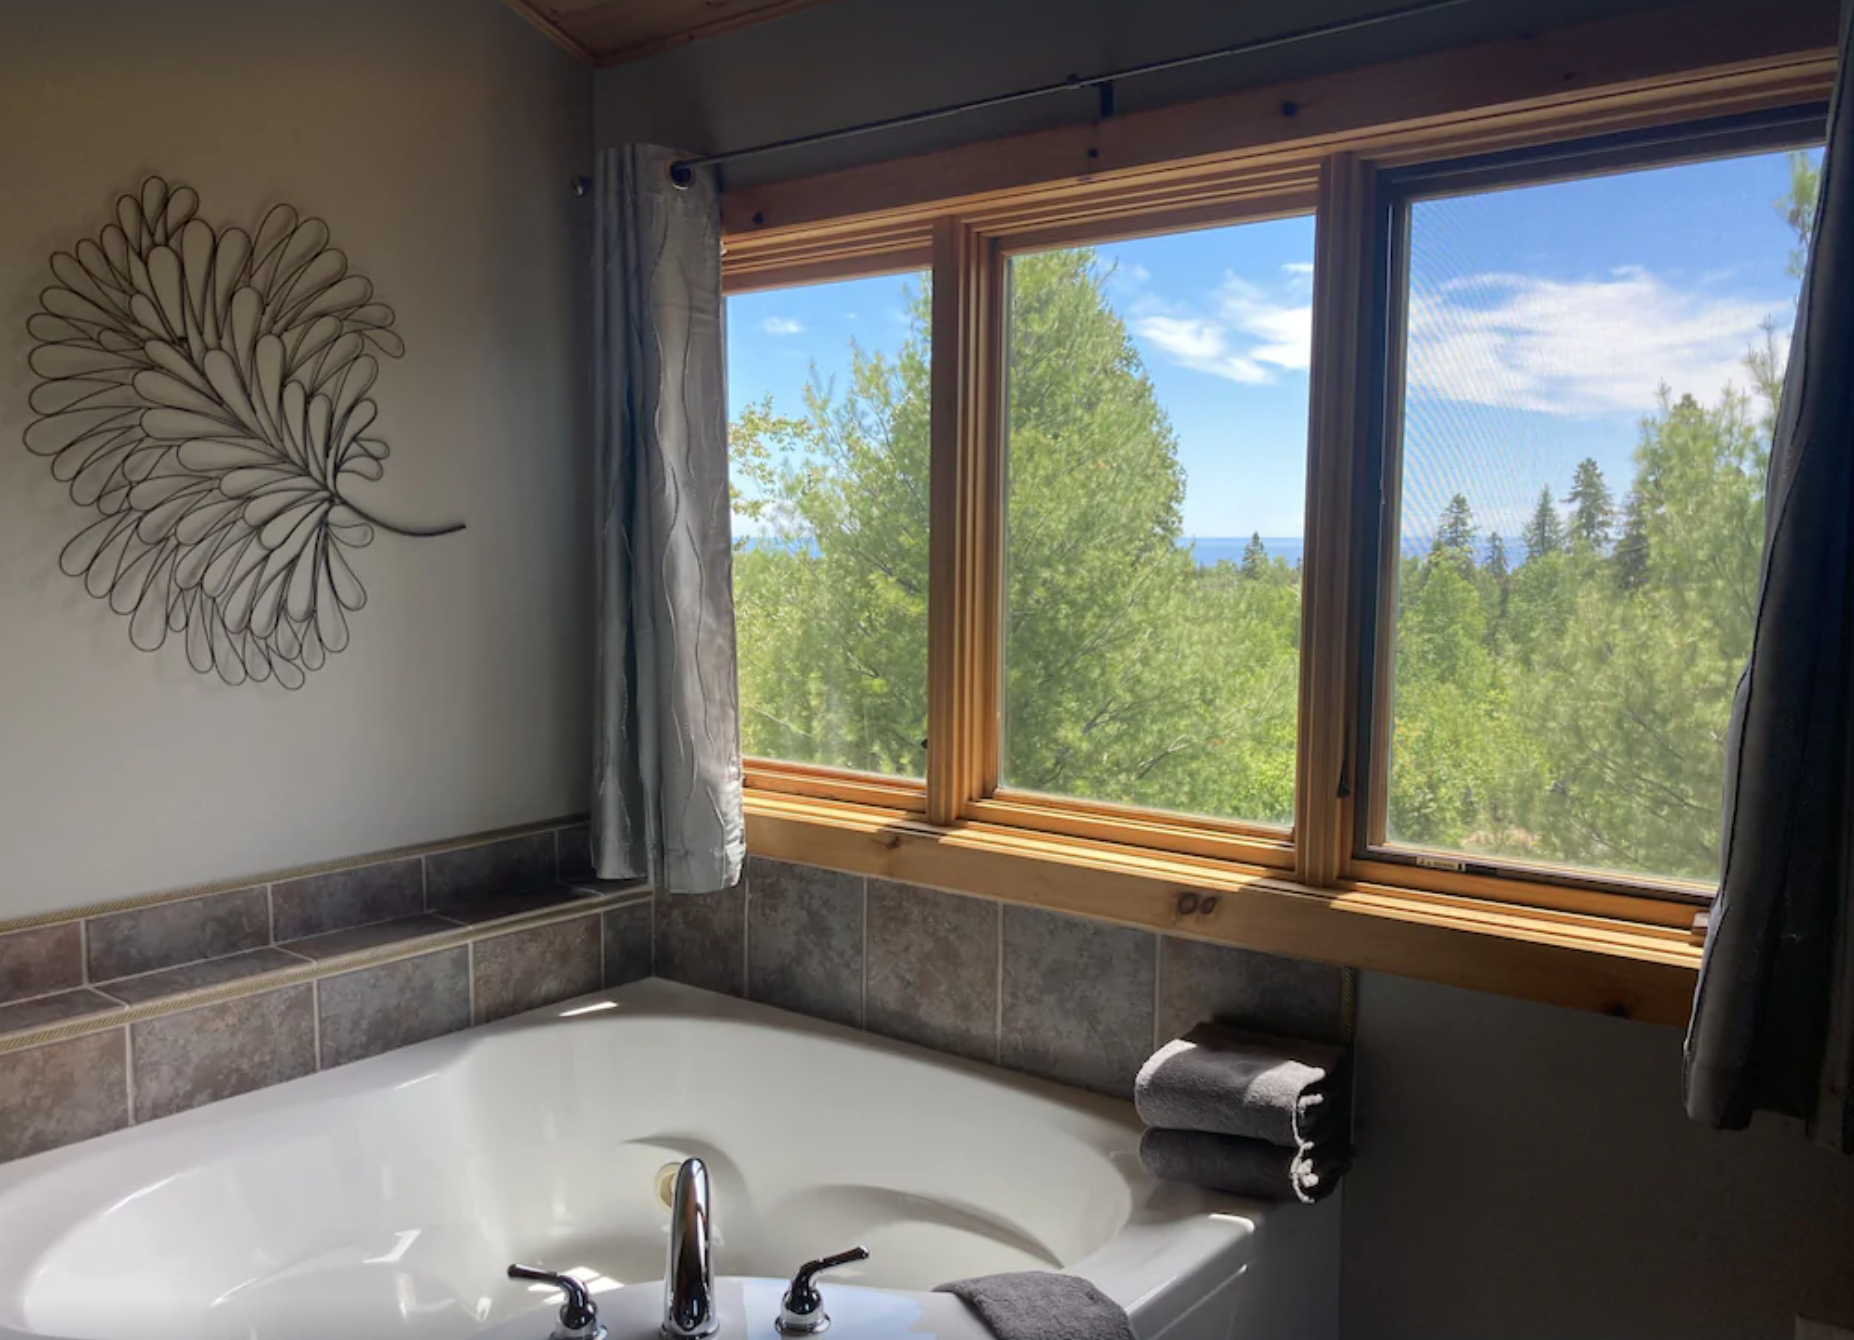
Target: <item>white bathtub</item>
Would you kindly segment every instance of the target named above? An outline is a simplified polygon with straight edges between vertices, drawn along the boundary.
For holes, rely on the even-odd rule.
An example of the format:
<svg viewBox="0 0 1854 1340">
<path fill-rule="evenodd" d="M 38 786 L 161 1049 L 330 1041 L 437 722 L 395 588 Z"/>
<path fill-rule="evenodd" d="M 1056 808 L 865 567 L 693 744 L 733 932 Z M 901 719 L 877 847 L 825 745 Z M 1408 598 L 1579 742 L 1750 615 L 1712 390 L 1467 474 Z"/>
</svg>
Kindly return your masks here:
<svg viewBox="0 0 1854 1340">
<path fill-rule="evenodd" d="M 667 982 L 646 981 L 0 1167 L 0 1335 L 89 1340 L 545 1340 L 556 1295 L 506 1280 L 511 1261 L 571 1272 L 591 1282 L 614 1340 L 656 1335 L 668 1214 L 658 1190 L 661 1170 L 692 1154 L 706 1159 L 714 1186 L 715 1256 L 726 1336 L 771 1337 L 782 1281 L 803 1260 L 864 1243 L 873 1259 L 826 1278 L 834 1337 L 982 1334 L 955 1299 L 926 1292 L 947 1279 L 1006 1270 L 1063 1269 L 1084 1276 L 1129 1309 L 1142 1340 L 1316 1340 L 1336 1334 L 1337 1206 L 1268 1208 L 1148 1181 L 1134 1157 L 1138 1130 L 1129 1106 Z"/>
</svg>

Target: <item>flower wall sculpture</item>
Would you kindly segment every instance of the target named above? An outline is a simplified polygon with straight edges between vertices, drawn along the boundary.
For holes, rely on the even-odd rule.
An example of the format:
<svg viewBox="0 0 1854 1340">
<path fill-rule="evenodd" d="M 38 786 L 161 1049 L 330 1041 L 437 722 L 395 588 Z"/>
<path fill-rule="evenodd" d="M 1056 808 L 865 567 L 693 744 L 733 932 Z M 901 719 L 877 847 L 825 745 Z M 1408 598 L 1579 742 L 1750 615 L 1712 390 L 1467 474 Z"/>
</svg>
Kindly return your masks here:
<svg viewBox="0 0 1854 1340">
<path fill-rule="evenodd" d="M 157 652 L 171 636 L 183 640 L 191 667 L 231 683 L 273 681 L 293 690 L 349 643 L 348 618 L 367 598 L 347 554 L 370 543 L 378 529 L 406 536 L 442 535 L 464 527 L 395 525 L 367 512 L 343 491 L 353 481 L 379 481 L 389 446 L 368 434 L 377 412 L 371 393 L 382 356 L 403 354 L 393 315 L 330 242 L 328 225 L 281 204 L 268 212 L 253 234 L 201 220 L 196 192 L 155 178 L 117 201 L 115 221 L 50 261 L 55 281 L 30 319 L 33 420 L 24 442 L 95 518 L 64 546 L 59 566 L 129 621 L 130 639 L 142 651 Z"/>
</svg>

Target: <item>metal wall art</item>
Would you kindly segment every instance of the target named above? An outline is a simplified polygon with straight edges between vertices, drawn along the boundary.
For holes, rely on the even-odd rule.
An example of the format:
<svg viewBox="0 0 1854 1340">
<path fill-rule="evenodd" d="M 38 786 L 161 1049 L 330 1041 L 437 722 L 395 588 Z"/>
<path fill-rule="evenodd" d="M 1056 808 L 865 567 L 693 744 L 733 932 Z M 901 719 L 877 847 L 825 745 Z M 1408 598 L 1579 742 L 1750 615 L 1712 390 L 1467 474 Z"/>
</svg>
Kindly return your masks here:
<svg viewBox="0 0 1854 1340">
<path fill-rule="evenodd" d="M 330 243 L 328 225 L 281 204 L 267 213 L 254 234 L 200 220 L 196 192 L 152 178 L 117 202 L 115 222 L 50 260 L 55 281 L 28 322 L 35 385 L 25 446 L 49 462 L 74 502 L 99 516 L 64 546 L 59 566 L 129 621 L 130 639 L 141 651 L 156 652 L 171 635 L 183 641 L 191 667 L 232 684 L 270 680 L 292 689 L 349 643 L 348 615 L 367 599 L 346 552 L 370 544 L 377 529 L 405 536 L 435 536 L 462 530 L 462 523 L 425 527 L 395 524 L 370 514 L 343 491 L 353 481 L 379 481 L 389 446 L 372 436 L 377 357 L 403 354 L 392 312 Z"/>
</svg>

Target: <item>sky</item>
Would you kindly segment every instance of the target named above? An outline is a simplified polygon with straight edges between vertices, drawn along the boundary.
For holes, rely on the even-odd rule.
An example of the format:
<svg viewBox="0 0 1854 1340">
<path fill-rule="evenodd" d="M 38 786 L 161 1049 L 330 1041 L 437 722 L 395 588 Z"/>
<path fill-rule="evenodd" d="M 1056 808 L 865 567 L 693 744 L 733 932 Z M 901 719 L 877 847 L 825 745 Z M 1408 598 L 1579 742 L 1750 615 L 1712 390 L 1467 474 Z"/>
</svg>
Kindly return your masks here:
<svg viewBox="0 0 1854 1340">
<path fill-rule="evenodd" d="M 1467 494 L 1482 529 L 1515 537 L 1544 485 L 1562 500 L 1578 460 L 1595 457 L 1619 502 L 1632 474 L 1631 455 L 1660 385 L 1712 404 L 1727 384 L 1745 387 L 1742 358 L 1772 319 L 1786 342 L 1798 282 L 1787 272 L 1794 237 L 1774 204 L 1789 187 L 1786 155 L 1775 153 L 1417 202 L 1412 215 L 1402 531 L 1426 537 L 1451 493 Z M 1101 245 L 1109 299 L 1125 323 L 1177 435 L 1187 482 L 1183 527 L 1187 536 L 1288 538 L 1303 534 L 1314 229 L 1310 215 Z M 741 295 L 728 299 L 729 416 L 770 392 L 776 408 L 799 413 L 807 377 L 846 379 L 852 342 L 891 354 L 909 335 L 908 303 L 922 276 L 892 276 Z"/>
</svg>

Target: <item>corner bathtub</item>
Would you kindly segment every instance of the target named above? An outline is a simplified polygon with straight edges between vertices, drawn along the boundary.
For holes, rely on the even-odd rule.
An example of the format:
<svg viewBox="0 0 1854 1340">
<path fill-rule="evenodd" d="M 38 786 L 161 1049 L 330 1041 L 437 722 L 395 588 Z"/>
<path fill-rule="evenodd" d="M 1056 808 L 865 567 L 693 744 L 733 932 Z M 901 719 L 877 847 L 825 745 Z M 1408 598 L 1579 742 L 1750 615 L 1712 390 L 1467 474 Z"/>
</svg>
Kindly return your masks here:
<svg viewBox="0 0 1854 1340">
<path fill-rule="evenodd" d="M 656 1336 L 667 1229 L 663 1171 L 691 1154 L 706 1160 L 712 1180 L 718 1293 L 726 1337 L 771 1338 L 783 1280 L 804 1260 L 864 1243 L 873 1259 L 825 1278 L 835 1337 L 983 1334 L 956 1299 L 927 1291 L 948 1279 L 1000 1271 L 1060 1268 L 1086 1277 L 1129 1310 L 1141 1340 L 1313 1340 L 1336 1333 L 1337 1206 L 1268 1208 L 1147 1180 L 1135 1158 L 1138 1130 L 1131 1106 L 654 979 L 431 1042 L 0 1167 L 0 1335 L 87 1340 L 546 1340 L 559 1295 L 505 1278 L 512 1261 L 575 1274 L 592 1284 L 613 1340 Z"/>
</svg>

